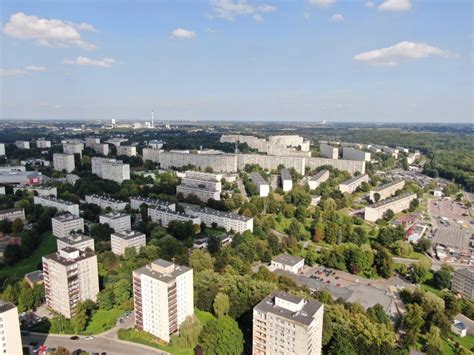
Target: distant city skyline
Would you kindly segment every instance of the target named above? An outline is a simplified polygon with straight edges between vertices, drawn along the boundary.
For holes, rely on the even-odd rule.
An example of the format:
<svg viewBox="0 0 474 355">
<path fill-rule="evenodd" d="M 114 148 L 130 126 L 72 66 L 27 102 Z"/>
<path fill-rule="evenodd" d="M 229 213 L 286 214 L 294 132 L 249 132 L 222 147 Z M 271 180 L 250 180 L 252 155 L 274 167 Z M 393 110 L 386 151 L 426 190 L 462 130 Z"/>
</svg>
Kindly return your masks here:
<svg viewBox="0 0 474 355">
<path fill-rule="evenodd" d="M 1 3 L 0 119 L 149 120 L 153 109 L 156 121 L 237 121 L 300 122 L 311 121 L 346 122 L 473 122 L 473 3 L 468 0 L 436 2 L 409 0 L 346 1 L 340 0 L 262 1 L 250 0 L 171 1 L 77 1 L 65 3 L 54 1 L 23 2 L 6 0 Z"/>
</svg>

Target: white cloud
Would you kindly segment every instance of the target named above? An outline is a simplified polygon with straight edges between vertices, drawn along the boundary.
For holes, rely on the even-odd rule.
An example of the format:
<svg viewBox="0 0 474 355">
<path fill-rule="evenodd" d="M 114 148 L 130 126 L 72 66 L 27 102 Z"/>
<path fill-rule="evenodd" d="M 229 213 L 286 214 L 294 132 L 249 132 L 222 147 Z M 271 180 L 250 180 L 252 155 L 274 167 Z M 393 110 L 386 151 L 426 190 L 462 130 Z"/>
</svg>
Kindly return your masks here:
<svg viewBox="0 0 474 355">
<path fill-rule="evenodd" d="M 90 31 L 95 30 L 93 26 L 87 23 L 77 24 L 72 24 L 56 19 L 48 19 L 40 18 L 36 16 L 31 16 L 20 12 L 12 15 L 3 28 L 3 32 L 7 35 L 14 38 L 24 40 L 36 40 L 39 44 L 49 46 L 57 46 L 61 47 L 76 46 L 85 49 L 94 49 L 96 46 L 81 39 L 80 31 Z"/>
<path fill-rule="evenodd" d="M 216 17 L 232 21 L 238 16 L 251 16 L 257 21 L 262 21 L 263 19 L 262 14 L 268 14 L 276 11 L 278 9 L 276 7 L 268 4 L 252 5 L 245 0 L 230 0 L 211 0 L 211 5 L 212 5 L 215 16 Z"/>
<path fill-rule="evenodd" d="M 376 5 L 371 1 L 367 1 L 365 4 L 366 7 L 368 8 L 372 8 Z"/>
<path fill-rule="evenodd" d="M 384 48 L 361 53 L 354 56 L 354 60 L 364 62 L 371 65 L 384 66 L 395 66 L 404 60 L 426 58 L 424 57 L 433 56 L 450 57 L 454 54 L 436 47 L 434 47 L 424 43 L 416 43 L 405 41 L 389 47 Z"/>
<path fill-rule="evenodd" d="M 194 31 L 188 30 L 182 28 L 178 28 L 174 30 L 173 30 L 171 34 L 171 37 L 175 39 L 192 39 L 196 37 L 196 33 Z"/>
<path fill-rule="evenodd" d="M 46 70 L 46 68 L 42 66 L 30 65 L 22 68 L 4 69 L 0 68 L 0 76 L 3 77 L 11 77 L 22 76 L 28 74 L 32 72 L 42 72 Z"/>
<path fill-rule="evenodd" d="M 331 6 L 335 1 L 336 0 L 309 0 L 309 3 L 312 5 L 317 6 L 322 8 L 326 8 Z"/>
<path fill-rule="evenodd" d="M 113 64 L 117 61 L 111 58 L 93 59 L 91 59 L 86 57 L 80 56 L 73 60 L 67 59 L 63 60 L 63 64 L 74 64 L 84 66 L 93 66 L 97 67 L 108 68 L 112 67 Z"/>
<path fill-rule="evenodd" d="M 344 16 L 341 14 L 334 14 L 332 17 L 331 15 L 330 22 L 339 22 L 344 21 Z"/>
<path fill-rule="evenodd" d="M 412 5 L 410 0 L 386 0 L 377 7 L 381 11 L 390 11 L 395 12 L 408 11 L 411 9 Z"/>
</svg>

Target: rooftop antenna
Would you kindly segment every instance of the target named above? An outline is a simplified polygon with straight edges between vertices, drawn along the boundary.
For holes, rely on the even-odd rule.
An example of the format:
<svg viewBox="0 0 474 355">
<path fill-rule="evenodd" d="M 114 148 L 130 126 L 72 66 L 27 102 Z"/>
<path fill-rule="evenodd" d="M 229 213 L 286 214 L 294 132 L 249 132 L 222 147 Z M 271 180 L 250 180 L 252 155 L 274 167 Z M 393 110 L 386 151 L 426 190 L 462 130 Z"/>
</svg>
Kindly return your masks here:
<svg viewBox="0 0 474 355">
<path fill-rule="evenodd" d="M 151 128 L 154 128 L 154 112 L 152 109 L 151 114 Z"/>
</svg>

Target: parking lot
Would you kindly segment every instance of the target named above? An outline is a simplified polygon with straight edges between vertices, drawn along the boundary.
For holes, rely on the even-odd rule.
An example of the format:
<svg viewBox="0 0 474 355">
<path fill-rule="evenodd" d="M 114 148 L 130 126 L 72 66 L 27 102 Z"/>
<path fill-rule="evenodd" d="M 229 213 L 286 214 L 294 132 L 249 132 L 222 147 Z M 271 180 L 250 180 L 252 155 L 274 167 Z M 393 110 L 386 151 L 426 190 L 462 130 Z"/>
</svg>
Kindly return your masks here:
<svg viewBox="0 0 474 355">
<path fill-rule="evenodd" d="M 453 226 L 460 226 L 466 228 L 474 228 L 474 219 L 469 215 L 469 211 L 462 202 L 458 202 L 451 198 L 442 198 L 436 199 L 437 198 L 428 200 L 428 211 L 434 225 L 439 227 L 446 226 L 444 227 Z"/>
</svg>

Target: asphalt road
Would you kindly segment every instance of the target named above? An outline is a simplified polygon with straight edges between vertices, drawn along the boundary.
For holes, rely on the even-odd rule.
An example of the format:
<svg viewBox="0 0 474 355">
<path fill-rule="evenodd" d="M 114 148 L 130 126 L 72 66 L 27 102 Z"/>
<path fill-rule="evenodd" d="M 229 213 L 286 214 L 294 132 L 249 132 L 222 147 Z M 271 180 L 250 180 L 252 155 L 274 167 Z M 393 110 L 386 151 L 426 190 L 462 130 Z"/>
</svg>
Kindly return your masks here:
<svg viewBox="0 0 474 355">
<path fill-rule="evenodd" d="M 47 345 L 48 347 L 56 348 L 60 346 L 64 347 L 72 352 L 80 349 L 84 351 L 101 353 L 105 351 L 107 355 L 111 355 L 152 354 L 169 354 L 166 352 L 160 351 L 160 350 L 138 344 L 127 342 L 123 342 L 116 339 L 112 339 L 100 336 L 96 336 L 93 340 L 85 340 L 85 336 L 81 336 L 79 340 L 71 340 L 69 336 L 52 335 L 36 333 L 32 333 L 28 336 L 22 336 L 22 341 L 25 346 L 30 344 L 32 341 Z"/>
</svg>

